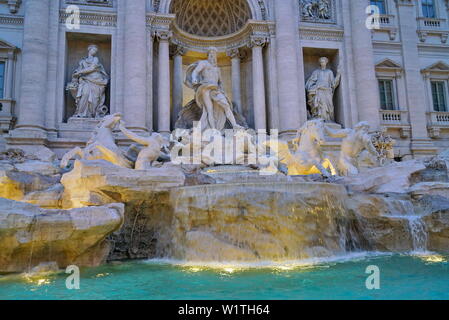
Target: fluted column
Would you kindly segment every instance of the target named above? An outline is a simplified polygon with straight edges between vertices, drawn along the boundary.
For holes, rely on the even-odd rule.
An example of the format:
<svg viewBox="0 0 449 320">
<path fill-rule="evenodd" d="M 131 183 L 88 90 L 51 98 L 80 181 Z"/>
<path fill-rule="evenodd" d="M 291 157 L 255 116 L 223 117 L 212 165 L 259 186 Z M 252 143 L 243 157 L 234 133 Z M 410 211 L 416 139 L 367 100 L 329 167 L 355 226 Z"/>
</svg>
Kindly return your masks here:
<svg viewBox="0 0 449 320">
<path fill-rule="evenodd" d="M 269 38 L 263 37 L 252 37 L 251 41 L 252 53 L 252 61 L 253 83 L 253 98 L 254 104 L 255 126 L 255 130 L 266 130 L 267 125 L 266 110 L 265 87 L 263 57 L 263 47 L 267 42 Z"/>
<path fill-rule="evenodd" d="M 374 67 L 374 58 L 371 31 L 366 26 L 366 20 L 368 17 L 366 13 L 366 8 L 371 3 L 367 0 L 359 0 L 357 1 L 350 1 L 351 7 L 351 22 L 353 57 L 356 92 L 356 98 L 359 117 L 359 121 L 367 121 L 370 125 L 372 130 L 378 129 L 380 121 L 379 112 L 380 104 L 377 80 Z"/>
<path fill-rule="evenodd" d="M 167 30 L 156 30 L 155 35 L 159 41 L 158 66 L 159 67 L 158 74 L 158 131 L 161 133 L 170 133 L 170 76 L 169 53 L 169 40 L 173 34 Z"/>
<path fill-rule="evenodd" d="M 19 122 L 16 128 L 25 129 L 44 129 L 45 121 L 45 105 L 47 94 L 47 83 L 49 24 L 49 16 L 50 0 L 27 0 L 25 4 L 25 14 L 22 59 L 21 92 L 19 108 Z"/>
<path fill-rule="evenodd" d="M 175 46 L 173 53 L 173 111 L 172 120 L 174 124 L 182 108 L 183 100 L 183 68 L 182 70 L 183 63 L 182 58 L 186 51 L 183 47 Z"/>
<path fill-rule="evenodd" d="M 241 90 L 241 60 L 240 53 L 239 49 L 228 50 L 227 55 L 231 58 L 232 72 L 231 70 L 232 86 L 232 99 L 234 106 L 241 115 L 242 113 Z"/>
<path fill-rule="evenodd" d="M 134 0 L 132 1 L 126 1 L 125 12 L 125 27 L 124 48 L 125 52 L 124 67 L 124 116 L 127 123 L 127 127 L 136 130 L 142 130 L 147 131 L 146 126 L 146 75 L 147 71 L 146 66 L 146 40 L 146 0 Z"/>
<path fill-rule="evenodd" d="M 278 85 L 279 107 L 280 134 L 295 134 L 297 129 L 307 120 L 307 113 L 305 95 L 305 86 L 303 73 L 302 56 L 300 53 L 298 27 L 296 0 L 283 0 L 281 1 L 276 1 L 274 8 L 275 12 L 276 30 L 277 71 L 278 75 L 277 79 Z"/>
</svg>

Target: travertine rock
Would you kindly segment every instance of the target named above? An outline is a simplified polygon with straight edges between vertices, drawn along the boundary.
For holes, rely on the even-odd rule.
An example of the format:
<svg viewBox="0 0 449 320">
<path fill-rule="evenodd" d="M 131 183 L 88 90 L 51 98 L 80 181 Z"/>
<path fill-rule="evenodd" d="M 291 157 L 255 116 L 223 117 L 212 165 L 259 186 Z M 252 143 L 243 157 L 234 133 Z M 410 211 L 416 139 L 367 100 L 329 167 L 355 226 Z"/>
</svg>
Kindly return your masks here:
<svg viewBox="0 0 449 320">
<path fill-rule="evenodd" d="M 25 199 L 26 194 L 38 191 L 43 191 L 54 186 L 54 185 L 59 183 L 59 175 L 51 176 L 46 176 L 36 173 L 19 172 L 12 166 L 2 166 L 0 169 L 0 197 L 18 201 Z"/>
<path fill-rule="evenodd" d="M 40 161 L 47 162 L 53 162 L 58 159 L 57 158 L 56 154 L 48 148 L 43 146 L 26 145 L 19 148 L 25 152 L 25 156 L 29 158 L 33 158 Z"/>
<path fill-rule="evenodd" d="M 0 272 L 19 272 L 30 271 L 33 267 L 46 262 L 56 262 L 62 268 L 68 265 L 75 264 L 79 266 L 96 266 L 104 260 L 109 252 L 104 241 L 107 236 L 121 227 L 124 216 L 124 204 L 111 204 L 101 207 L 90 207 L 67 210 L 46 210 L 33 205 L 0 198 Z"/>
<path fill-rule="evenodd" d="M 149 170 L 134 170 L 121 167 L 112 164 L 106 161 L 100 160 L 91 161 L 87 160 L 76 160 L 72 171 L 63 175 L 61 182 L 65 188 L 63 199 L 63 207 L 80 207 L 92 205 L 100 205 L 113 202 L 129 202 L 141 199 L 144 200 L 154 193 L 178 186 L 184 185 L 185 177 L 180 167 L 174 166 L 170 164 L 165 164 L 160 168 L 152 168 Z"/>
<path fill-rule="evenodd" d="M 412 251 L 413 247 L 407 215 L 413 214 L 413 206 L 410 200 L 406 196 L 402 199 L 386 197 L 382 195 L 362 194 L 351 195 L 346 202 L 348 211 L 355 217 L 355 222 L 357 225 L 357 231 L 367 246 L 368 249 L 377 251 L 400 252 Z"/>
<path fill-rule="evenodd" d="M 360 192 L 383 193 L 406 193 L 411 183 L 410 179 L 413 174 L 426 168 L 422 161 L 417 160 L 394 163 L 387 166 L 370 169 L 355 176 L 349 176 L 344 178 L 341 182 L 349 187 L 350 190 Z"/>
<path fill-rule="evenodd" d="M 26 161 L 22 163 L 20 163 L 14 164 L 15 168 L 19 171 L 27 173 L 34 173 L 43 175 L 47 175 L 49 176 L 59 174 L 61 170 L 57 166 L 50 162 L 46 162 L 34 160 L 29 160 L 31 161 Z"/>
<path fill-rule="evenodd" d="M 176 188 L 171 191 L 170 202 L 173 213 L 167 229 L 171 230 L 170 235 L 158 240 L 158 246 L 168 248 L 173 258 L 201 261 L 215 261 L 238 260 L 243 261 L 311 258 L 317 254 L 325 256 L 342 253 L 346 250 L 347 231 L 344 223 L 346 216 L 344 201 L 347 196 L 344 186 L 319 183 L 279 183 L 222 184 L 180 188 Z"/>
<path fill-rule="evenodd" d="M 45 190 L 31 192 L 25 195 L 22 201 L 25 202 L 37 205 L 42 208 L 54 209 L 61 208 L 61 201 L 64 190 L 64 187 L 59 183 L 58 183 Z"/>
<path fill-rule="evenodd" d="M 408 191 L 413 197 L 421 197 L 425 195 L 439 195 L 443 197 L 449 198 L 449 183 L 445 182 L 421 182 L 412 186 Z"/>
<path fill-rule="evenodd" d="M 436 195 L 427 195 L 420 198 L 419 204 L 423 209 L 427 215 L 423 219 L 428 236 L 427 247 L 428 250 L 440 253 L 449 253 L 449 200 L 448 198 Z"/>
</svg>

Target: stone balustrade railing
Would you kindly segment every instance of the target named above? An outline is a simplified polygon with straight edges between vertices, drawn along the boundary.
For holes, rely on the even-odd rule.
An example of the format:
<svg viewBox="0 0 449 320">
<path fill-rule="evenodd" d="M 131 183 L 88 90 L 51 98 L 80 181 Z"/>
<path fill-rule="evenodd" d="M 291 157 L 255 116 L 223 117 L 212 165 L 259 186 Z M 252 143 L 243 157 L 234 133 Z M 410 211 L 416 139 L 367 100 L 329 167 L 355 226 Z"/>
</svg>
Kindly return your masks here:
<svg viewBox="0 0 449 320">
<path fill-rule="evenodd" d="M 446 19 L 430 18 L 419 17 L 417 20 L 418 20 L 419 29 L 424 30 L 438 30 L 447 29 Z"/>
<path fill-rule="evenodd" d="M 381 14 L 378 19 L 381 26 L 391 26 L 395 24 L 395 20 L 394 22 L 395 16 L 393 15 Z"/>
<path fill-rule="evenodd" d="M 449 112 L 430 112 L 428 113 L 429 121 L 429 125 L 432 126 L 448 126 L 449 128 Z"/>
<path fill-rule="evenodd" d="M 407 111 L 401 110 L 380 110 L 381 122 L 382 125 L 408 125 Z"/>
</svg>

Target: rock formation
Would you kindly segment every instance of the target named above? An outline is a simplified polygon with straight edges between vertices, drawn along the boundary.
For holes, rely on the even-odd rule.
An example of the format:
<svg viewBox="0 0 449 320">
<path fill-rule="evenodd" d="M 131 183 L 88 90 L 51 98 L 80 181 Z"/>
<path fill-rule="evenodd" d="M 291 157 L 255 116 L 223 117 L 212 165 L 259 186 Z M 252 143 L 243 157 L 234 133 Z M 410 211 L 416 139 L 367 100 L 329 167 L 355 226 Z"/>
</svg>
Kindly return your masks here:
<svg viewBox="0 0 449 320">
<path fill-rule="evenodd" d="M 21 272 L 28 271 L 43 262 L 56 262 L 60 269 L 73 264 L 80 266 L 96 266 L 104 262 L 109 252 L 108 245 L 105 239 L 109 234 L 119 229 L 123 222 L 124 214 L 124 204 L 110 204 L 100 207 L 94 207 L 65 210 L 50 210 L 42 209 L 37 206 L 0 198 L 0 272 Z"/>
</svg>

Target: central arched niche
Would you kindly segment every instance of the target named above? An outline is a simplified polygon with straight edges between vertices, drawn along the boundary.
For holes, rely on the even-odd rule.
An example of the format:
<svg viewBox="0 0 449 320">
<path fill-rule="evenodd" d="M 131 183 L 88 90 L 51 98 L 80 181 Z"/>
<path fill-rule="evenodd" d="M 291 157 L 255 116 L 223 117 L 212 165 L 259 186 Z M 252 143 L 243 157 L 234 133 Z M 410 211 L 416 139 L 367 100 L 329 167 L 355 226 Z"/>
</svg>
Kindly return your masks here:
<svg viewBox="0 0 449 320">
<path fill-rule="evenodd" d="M 246 0 L 173 0 L 170 6 L 170 13 L 176 14 L 176 24 L 182 30 L 190 34 L 203 37 L 216 37 L 225 36 L 236 32 L 243 28 L 247 21 L 252 18 L 250 9 Z"/>
</svg>

